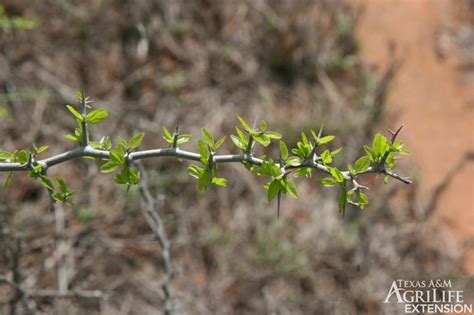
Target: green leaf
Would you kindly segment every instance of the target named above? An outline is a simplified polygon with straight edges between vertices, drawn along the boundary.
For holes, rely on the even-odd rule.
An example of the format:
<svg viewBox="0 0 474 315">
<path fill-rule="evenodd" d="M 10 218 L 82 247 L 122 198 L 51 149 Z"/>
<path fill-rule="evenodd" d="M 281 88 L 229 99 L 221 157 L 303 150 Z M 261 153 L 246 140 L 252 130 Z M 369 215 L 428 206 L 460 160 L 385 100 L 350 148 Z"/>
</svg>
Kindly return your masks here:
<svg viewBox="0 0 474 315">
<path fill-rule="evenodd" d="M 230 136 L 232 141 L 239 149 L 244 150 L 246 149 L 246 145 L 244 145 L 244 144 L 239 137 L 235 136 L 236 135 L 232 135 Z"/>
<path fill-rule="evenodd" d="M 368 204 L 369 202 L 368 198 L 364 193 L 360 192 L 358 192 L 357 195 L 359 202 L 359 203 Z"/>
<path fill-rule="evenodd" d="M 207 169 L 203 171 L 198 180 L 198 185 L 199 191 L 204 192 L 207 188 L 212 179 L 212 175 L 209 170 L 207 170 Z"/>
<path fill-rule="evenodd" d="M 319 181 L 320 184 L 326 187 L 330 187 L 335 185 L 337 183 L 335 179 L 331 177 L 326 177 L 328 178 L 324 178 L 320 180 Z"/>
<path fill-rule="evenodd" d="M 1 150 L 0 151 L 0 161 L 3 161 L 12 159 L 13 155 L 13 154 L 7 151 Z"/>
<path fill-rule="evenodd" d="M 125 162 L 125 158 L 122 153 L 116 150 L 111 150 L 110 153 L 110 159 L 115 162 L 115 163 L 119 165 L 123 165 Z"/>
<path fill-rule="evenodd" d="M 246 147 L 248 143 L 248 141 L 247 136 L 239 129 L 241 128 L 235 127 L 237 134 L 241 141 L 244 145 Z"/>
<path fill-rule="evenodd" d="M 226 136 L 223 137 L 216 142 L 214 148 L 216 150 L 223 144 L 226 139 Z"/>
<path fill-rule="evenodd" d="M 238 119 L 245 131 L 250 132 L 251 128 L 250 127 L 247 123 L 241 116 L 237 116 Z"/>
<path fill-rule="evenodd" d="M 24 165 L 28 163 L 30 154 L 29 152 L 25 150 L 21 150 L 18 154 L 18 160 L 21 165 Z"/>
<path fill-rule="evenodd" d="M 330 167 L 329 170 L 331 174 L 335 179 L 338 183 L 343 183 L 345 180 L 345 178 L 341 171 L 334 167 Z"/>
<path fill-rule="evenodd" d="M 178 145 L 183 144 L 189 141 L 192 137 L 192 135 L 188 134 L 181 134 L 179 135 L 178 136 L 177 143 Z"/>
<path fill-rule="evenodd" d="M 355 175 L 357 173 L 353 166 L 349 163 L 347 165 L 349 171 L 351 175 Z"/>
<path fill-rule="evenodd" d="M 202 128 L 201 131 L 203 138 L 208 145 L 212 148 L 214 148 L 215 140 L 211 133 L 206 128 Z"/>
<path fill-rule="evenodd" d="M 308 178 L 311 178 L 312 170 L 312 168 L 308 167 L 303 167 L 305 168 L 300 168 L 296 170 L 295 175 L 295 177 L 300 177 L 304 176 Z"/>
<path fill-rule="evenodd" d="M 131 185 L 138 185 L 139 183 L 140 177 L 140 173 L 136 170 L 132 168 L 129 168 L 129 179 L 128 184 Z"/>
<path fill-rule="evenodd" d="M 200 176 L 203 170 L 203 169 L 195 165 L 190 165 L 187 170 L 189 175 L 197 179 L 199 179 Z"/>
<path fill-rule="evenodd" d="M 374 138 L 372 146 L 372 149 L 376 157 L 381 157 L 384 153 L 388 147 L 388 141 L 386 137 L 379 133 L 377 133 Z"/>
<path fill-rule="evenodd" d="M 272 139 L 276 139 L 277 140 L 282 138 L 282 135 L 280 133 L 272 131 L 266 131 L 265 133 L 264 131 L 264 135 L 268 138 Z"/>
<path fill-rule="evenodd" d="M 302 142 L 304 145 L 309 146 L 309 142 L 305 133 L 303 131 L 301 134 Z"/>
<path fill-rule="evenodd" d="M 129 148 L 132 149 L 138 148 L 142 141 L 145 135 L 145 133 L 144 132 L 140 132 L 136 134 L 129 140 L 128 145 Z"/>
<path fill-rule="evenodd" d="M 79 122 L 81 122 L 85 119 L 84 118 L 81 113 L 78 112 L 74 107 L 70 105 L 66 105 L 67 108 Z"/>
<path fill-rule="evenodd" d="M 77 142 L 79 142 L 79 139 L 75 136 L 68 134 L 66 135 L 64 135 L 66 139 L 71 140 Z"/>
<path fill-rule="evenodd" d="M 277 195 L 281 188 L 281 186 L 279 182 L 280 181 L 276 179 L 272 181 L 268 187 L 267 198 L 269 202 L 273 200 Z"/>
<path fill-rule="evenodd" d="M 107 110 L 103 109 L 97 109 L 93 111 L 86 115 L 86 121 L 91 124 L 97 124 L 103 121 L 108 115 L 108 114 Z"/>
<path fill-rule="evenodd" d="M 331 150 L 331 155 L 334 156 L 341 152 L 343 148 L 341 147 L 340 147 L 336 149 L 332 151 Z"/>
<path fill-rule="evenodd" d="M 265 134 L 267 133 L 256 133 L 252 135 L 255 141 L 259 143 L 265 147 L 267 147 L 271 142 L 270 138 Z"/>
<path fill-rule="evenodd" d="M 119 164 L 115 163 L 117 162 L 113 160 L 109 160 L 100 167 L 100 171 L 103 173 L 106 173 L 113 172 Z"/>
<path fill-rule="evenodd" d="M 227 186 L 227 180 L 225 178 L 221 178 L 213 177 L 211 183 L 212 181 L 212 184 L 219 186 Z"/>
<path fill-rule="evenodd" d="M 164 135 L 163 137 L 166 142 L 170 144 L 173 144 L 173 139 L 174 141 L 173 137 L 167 128 L 163 126 L 162 128 Z"/>
<path fill-rule="evenodd" d="M 44 146 L 36 147 L 37 146 L 33 144 L 35 151 L 36 154 L 39 154 L 47 150 L 48 148 L 48 146 Z"/>
<path fill-rule="evenodd" d="M 329 150 L 325 150 L 322 154 L 321 156 L 322 162 L 324 165 L 328 165 L 328 164 L 332 163 L 332 158 L 331 154 Z"/>
<path fill-rule="evenodd" d="M 291 166 L 295 167 L 300 166 L 302 161 L 301 160 L 299 157 L 293 156 L 291 157 L 289 157 L 286 162 L 286 166 Z"/>
<path fill-rule="evenodd" d="M 321 137 L 323 138 L 319 139 L 318 144 L 324 144 L 328 143 L 334 139 L 336 137 L 332 135 L 327 135 L 329 136 Z"/>
<path fill-rule="evenodd" d="M 339 194 L 338 201 L 339 212 L 344 216 L 345 214 L 346 205 L 347 201 L 347 190 L 345 186 L 341 186 L 341 189 Z"/>
<path fill-rule="evenodd" d="M 50 191 L 54 191 L 54 187 L 52 182 L 48 177 L 44 175 L 40 175 L 40 177 L 39 177 L 43 185 Z"/>
<path fill-rule="evenodd" d="M 286 145 L 283 141 L 280 141 L 279 144 L 281 155 L 282 160 L 285 161 L 288 159 L 288 149 Z"/>
<path fill-rule="evenodd" d="M 68 193 L 69 191 L 69 190 L 66 185 L 65 183 L 60 176 L 56 176 L 55 179 L 58 184 L 58 185 L 60 189 L 63 193 Z"/>
<path fill-rule="evenodd" d="M 268 125 L 267 124 L 264 120 L 261 120 L 259 126 L 261 131 L 266 131 Z"/>
<path fill-rule="evenodd" d="M 376 160 L 376 156 L 375 156 L 373 151 L 369 146 L 365 145 L 364 144 L 364 149 L 369 157 L 371 161 L 371 162 L 375 162 Z"/>
<path fill-rule="evenodd" d="M 202 140 L 198 140 L 198 150 L 201 157 L 200 158 L 201 162 L 205 165 L 207 165 L 210 154 L 206 146 Z"/>
<path fill-rule="evenodd" d="M 290 195 L 296 199 L 299 197 L 297 190 L 297 189 L 294 183 L 291 179 L 287 178 L 283 180 L 286 190 Z"/>
<path fill-rule="evenodd" d="M 354 167 L 356 171 L 356 172 L 360 173 L 366 171 L 370 165 L 370 160 L 369 156 L 364 156 L 360 158 L 354 163 Z"/>
</svg>

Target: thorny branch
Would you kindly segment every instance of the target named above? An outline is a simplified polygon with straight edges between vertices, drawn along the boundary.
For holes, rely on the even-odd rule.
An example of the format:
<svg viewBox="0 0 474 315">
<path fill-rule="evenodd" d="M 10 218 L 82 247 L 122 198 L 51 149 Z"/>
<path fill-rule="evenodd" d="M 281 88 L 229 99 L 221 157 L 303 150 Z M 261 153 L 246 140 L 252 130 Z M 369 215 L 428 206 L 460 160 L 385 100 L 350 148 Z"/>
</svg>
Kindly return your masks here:
<svg viewBox="0 0 474 315">
<path fill-rule="evenodd" d="M 51 167 L 77 158 L 86 157 L 101 158 L 105 159 L 109 158 L 110 151 L 106 150 L 99 150 L 89 146 L 85 146 L 44 159 L 37 161 L 38 165 L 42 165 L 43 169 L 47 169 Z M 201 156 L 197 153 L 192 152 L 176 148 L 161 148 L 150 150 L 136 151 L 129 154 L 127 158 L 131 161 L 137 161 L 143 159 L 157 157 L 173 157 L 185 160 L 200 161 Z M 211 158 L 213 163 L 219 163 L 246 162 L 252 165 L 260 165 L 264 161 L 249 154 L 238 154 L 234 155 L 215 155 Z M 387 170 L 372 166 L 366 170 L 357 174 L 356 177 L 360 175 L 371 173 L 381 173 L 394 178 L 406 184 L 412 184 L 411 178 L 401 176 Z M 31 170 L 28 165 L 21 165 L 20 163 L 0 162 L 0 172 L 23 171 Z M 309 167 L 330 175 L 329 169 L 322 164 L 314 161 L 306 161 L 300 165 L 287 167 L 293 169 L 304 168 Z M 350 171 L 341 172 L 347 180 L 351 179 Z"/>
</svg>

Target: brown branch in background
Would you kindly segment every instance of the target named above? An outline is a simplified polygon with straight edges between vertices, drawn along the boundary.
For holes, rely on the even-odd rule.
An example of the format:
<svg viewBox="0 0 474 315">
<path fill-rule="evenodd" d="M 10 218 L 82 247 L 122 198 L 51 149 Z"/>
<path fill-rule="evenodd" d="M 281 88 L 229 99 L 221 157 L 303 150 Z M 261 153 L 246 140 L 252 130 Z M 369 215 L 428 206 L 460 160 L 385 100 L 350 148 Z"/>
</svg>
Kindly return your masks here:
<svg viewBox="0 0 474 315">
<path fill-rule="evenodd" d="M 147 180 L 147 175 L 143 166 L 141 163 L 136 163 L 140 172 L 140 180 L 139 189 L 145 205 L 142 209 L 149 225 L 154 232 L 162 250 L 161 255 L 163 268 L 166 274 L 161 286 L 165 297 L 165 314 L 170 315 L 174 313 L 173 294 L 171 287 L 171 281 L 174 275 L 171 260 L 170 247 L 162 219 L 155 208 L 155 200 L 152 196 L 149 190 Z"/>
<path fill-rule="evenodd" d="M 64 209 L 62 204 L 58 203 L 59 204 L 54 204 L 55 224 L 56 232 L 56 250 L 57 272 L 57 279 L 58 293 L 61 295 L 67 295 L 68 291 L 68 272 L 66 264 L 67 246 L 65 238 L 65 226 Z M 65 310 L 65 305 L 58 305 L 61 311 Z"/>
<path fill-rule="evenodd" d="M 460 161 L 450 169 L 444 178 L 436 187 L 433 191 L 431 198 L 430 198 L 425 210 L 425 218 L 429 218 L 435 211 L 442 195 L 456 175 L 460 172 L 467 162 L 474 160 L 474 151 L 466 153 Z"/>
</svg>

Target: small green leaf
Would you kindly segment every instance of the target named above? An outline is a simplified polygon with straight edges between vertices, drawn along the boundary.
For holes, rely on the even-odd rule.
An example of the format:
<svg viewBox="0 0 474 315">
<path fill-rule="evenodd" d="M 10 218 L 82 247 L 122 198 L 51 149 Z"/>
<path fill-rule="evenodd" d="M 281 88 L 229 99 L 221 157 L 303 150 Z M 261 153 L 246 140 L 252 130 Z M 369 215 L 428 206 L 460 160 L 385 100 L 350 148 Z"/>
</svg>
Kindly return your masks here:
<svg viewBox="0 0 474 315">
<path fill-rule="evenodd" d="M 327 135 L 329 136 L 321 137 L 323 138 L 319 139 L 318 144 L 325 144 L 330 142 L 336 137 L 332 135 Z"/>
<path fill-rule="evenodd" d="M 283 180 L 284 184 L 284 186 L 289 194 L 296 199 L 299 197 L 296 186 L 292 180 L 288 178 L 287 178 Z"/>
<path fill-rule="evenodd" d="M 279 144 L 281 155 L 282 160 L 285 161 L 288 159 L 288 149 L 286 145 L 283 141 L 280 141 Z"/>
<path fill-rule="evenodd" d="M 370 160 L 369 156 L 364 156 L 360 158 L 354 163 L 354 166 L 355 170 L 359 173 L 366 171 L 370 165 Z"/>
<path fill-rule="evenodd" d="M 230 136 L 232 141 L 239 149 L 244 150 L 246 149 L 246 145 L 244 145 L 240 138 L 234 135 L 232 135 Z"/>
<path fill-rule="evenodd" d="M 328 165 L 328 164 L 332 163 L 332 156 L 329 150 L 325 150 L 322 154 L 321 156 L 322 162 L 324 165 Z"/>
<path fill-rule="evenodd" d="M 345 214 L 346 205 L 347 201 L 347 190 L 345 186 L 341 186 L 341 188 L 338 199 L 338 205 L 340 213 L 344 216 Z"/>
<path fill-rule="evenodd" d="M 282 138 L 282 135 L 280 133 L 272 131 L 267 131 L 263 133 L 265 134 L 264 135 L 269 138 L 271 139 L 275 139 L 277 140 Z"/>
<path fill-rule="evenodd" d="M 259 126 L 261 131 L 266 131 L 267 127 L 267 123 L 263 120 L 261 120 Z"/>
<path fill-rule="evenodd" d="M 343 148 L 341 147 L 340 147 L 336 149 L 332 151 L 331 150 L 331 155 L 334 156 L 341 152 Z"/>
<path fill-rule="evenodd" d="M 56 176 L 55 179 L 58 184 L 58 185 L 60 189 L 63 193 L 68 193 L 69 191 L 69 190 L 66 185 L 65 183 L 60 176 Z"/>
<path fill-rule="evenodd" d="M 372 146 L 372 149 L 374 153 L 377 158 L 381 157 L 385 152 L 388 147 L 388 141 L 386 137 L 379 133 L 377 133 L 374 138 Z"/>
<path fill-rule="evenodd" d="M 244 145 L 244 147 L 246 147 L 248 143 L 248 141 L 247 136 L 239 129 L 241 128 L 235 127 L 237 134 L 241 141 Z"/>
<path fill-rule="evenodd" d="M 120 152 L 115 150 L 111 150 L 110 153 L 110 159 L 115 162 L 115 163 L 119 165 L 123 165 L 125 162 L 125 157 Z"/>
<path fill-rule="evenodd" d="M 106 173 L 113 172 L 119 164 L 117 164 L 115 160 L 109 160 L 100 167 L 100 171 L 103 173 Z"/>
<path fill-rule="evenodd" d="M 206 128 L 202 128 L 201 131 L 203 138 L 208 145 L 212 148 L 214 148 L 215 140 L 211 133 Z"/>
<path fill-rule="evenodd" d="M 355 175 L 357 173 L 353 166 L 349 163 L 347 164 L 348 168 L 348 169 L 351 175 Z"/>
<path fill-rule="evenodd" d="M 200 177 L 204 170 L 204 169 L 196 165 L 190 165 L 187 170 L 188 172 L 188 174 L 197 179 Z"/>
<path fill-rule="evenodd" d="M 64 136 L 66 137 L 65 138 L 69 140 L 76 141 L 74 142 L 79 142 L 79 139 L 75 136 L 68 134 Z"/>
<path fill-rule="evenodd" d="M 54 187 L 52 182 L 48 177 L 44 175 L 40 175 L 40 179 L 42 183 L 48 190 L 53 191 L 54 191 Z"/>
<path fill-rule="evenodd" d="M 29 152 L 25 150 L 21 150 L 18 154 L 18 160 L 21 165 L 24 165 L 28 163 L 30 154 Z"/>
<path fill-rule="evenodd" d="M 177 143 L 178 145 L 183 144 L 189 141 L 192 137 L 192 135 L 188 134 L 182 134 L 178 135 L 178 138 Z"/>
<path fill-rule="evenodd" d="M 299 157 L 293 156 L 291 157 L 289 157 L 286 162 L 286 166 L 291 166 L 295 167 L 300 166 L 302 161 L 301 160 Z"/>
<path fill-rule="evenodd" d="M 103 109 L 97 109 L 87 114 L 86 119 L 87 122 L 91 124 L 97 124 L 103 121 L 108 115 L 108 114 L 107 110 Z"/>
<path fill-rule="evenodd" d="M 204 192 L 207 188 L 212 179 L 212 176 L 209 170 L 207 170 L 207 169 L 203 171 L 198 180 L 198 185 L 199 191 Z"/>
<path fill-rule="evenodd" d="M 237 116 L 238 119 L 245 131 L 250 132 L 251 128 L 250 127 L 247 123 L 241 116 Z"/>
<path fill-rule="evenodd" d="M 303 132 L 301 132 L 302 143 L 307 146 L 309 145 L 309 142 L 305 133 Z"/>
<path fill-rule="evenodd" d="M 335 179 L 338 183 L 343 183 L 345 180 L 345 178 L 343 174 L 337 168 L 333 167 L 332 166 L 329 170 L 331 174 Z"/>
<path fill-rule="evenodd" d="M 364 193 L 360 192 L 358 192 L 357 195 L 359 202 L 359 203 L 368 204 L 369 202 L 368 198 Z"/>
<path fill-rule="evenodd" d="M 273 200 L 277 195 L 281 188 L 281 186 L 278 179 L 277 181 L 276 179 L 272 181 L 268 187 L 267 198 L 269 202 Z"/>
<path fill-rule="evenodd" d="M 225 178 L 221 178 L 213 177 L 211 183 L 212 181 L 212 184 L 219 186 L 227 186 L 227 180 Z"/>
<path fill-rule="evenodd" d="M 214 148 L 216 150 L 223 144 L 226 139 L 226 136 L 223 137 L 216 142 Z"/>
<path fill-rule="evenodd" d="M 48 148 L 48 146 L 44 146 L 36 147 L 34 144 L 35 149 L 35 153 L 38 154 L 39 154 L 47 150 Z"/>
<path fill-rule="evenodd" d="M 326 187 L 330 187 L 335 185 L 337 183 L 335 179 L 331 177 L 326 177 L 328 178 L 324 178 L 320 180 L 319 181 L 320 184 Z"/>
<path fill-rule="evenodd" d="M 136 134 L 129 140 L 128 145 L 128 146 L 130 149 L 134 149 L 139 147 L 145 135 L 145 133 L 144 132 L 140 132 Z"/>
<path fill-rule="evenodd" d="M 0 151 L 0 161 L 3 161 L 12 159 L 13 154 L 7 151 L 1 150 Z"/>
<path fill-rule="evenodd" d="M 162 128 L 164 135 L 163 137 L 166 142 L 170 144 L 173 144 L 173 137 L 167 128 L 163 126 Z"/>
<path fill-rule="evenodd" d="M 265 134 L 267 133 L 254 133 L 252 135 L 255 141 L 259 143 L 265 147 L 267 147 L 271 142 L 270 138 Z"/>
<path fill-rule="evenodd" d="M 78 121 L 82 122 L 84 119 L 83 115 L 78 112 L 74 107 L 70 105 L 66 105 L 67 108 L 73 115 Z"/>
<path fill-rule="evenodd" d="M 200 159 L 203 164 L 207 165 L 210 154 L 208 149 L 202 140 L 198 140 L 198 150 L 200 155 Z"/>
</svg>

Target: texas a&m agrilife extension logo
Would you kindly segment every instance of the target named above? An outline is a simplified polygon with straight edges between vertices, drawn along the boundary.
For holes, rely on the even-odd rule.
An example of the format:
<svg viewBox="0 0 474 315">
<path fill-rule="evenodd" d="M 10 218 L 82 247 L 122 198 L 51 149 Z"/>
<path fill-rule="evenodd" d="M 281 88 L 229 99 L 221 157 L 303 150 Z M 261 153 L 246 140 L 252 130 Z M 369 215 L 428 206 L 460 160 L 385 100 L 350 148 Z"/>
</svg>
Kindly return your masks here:
<svg viewBox="0 0 474 315">
<path fill-rule="evenodd" d="M 400 304 L 404 304 L 404 309 L 406 314 L 442 314 L 446 313 L 451 314 L 471 314 L 473 310 L 472 304 L 468 304 L 464 302 L 464 292 L 461 290 L 456 290 L 452 289 L 451 280 L 438 280 L 397 280 L 393 281 L 389 291 L 383 303 L 390 303 L 395 302 Z"/>
</svg>

